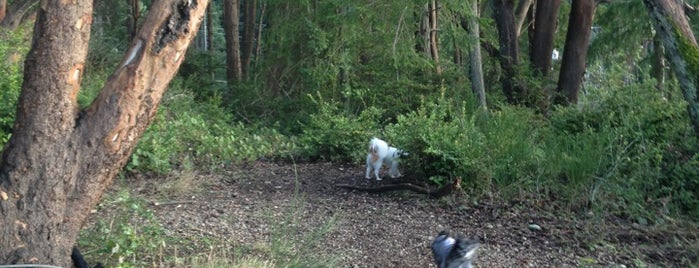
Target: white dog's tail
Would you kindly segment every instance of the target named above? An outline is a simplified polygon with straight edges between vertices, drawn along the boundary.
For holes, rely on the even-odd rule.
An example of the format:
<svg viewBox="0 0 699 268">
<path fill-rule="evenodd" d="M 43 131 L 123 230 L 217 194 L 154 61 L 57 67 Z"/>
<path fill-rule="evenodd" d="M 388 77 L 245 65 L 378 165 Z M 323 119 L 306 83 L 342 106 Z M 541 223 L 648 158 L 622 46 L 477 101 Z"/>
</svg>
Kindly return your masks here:
<svg viewBox="0 0 699 268">
<path fill-rule="evenodd" d="M 378 153 L 378 143 L 379 139 L 375 137 L 370 141 L 368 150 L 371 155 L 372 155 L 371 160 L 372 158 L 372 162 L 376 162 L 378 159 L 379 158 Z"/>
</svg>

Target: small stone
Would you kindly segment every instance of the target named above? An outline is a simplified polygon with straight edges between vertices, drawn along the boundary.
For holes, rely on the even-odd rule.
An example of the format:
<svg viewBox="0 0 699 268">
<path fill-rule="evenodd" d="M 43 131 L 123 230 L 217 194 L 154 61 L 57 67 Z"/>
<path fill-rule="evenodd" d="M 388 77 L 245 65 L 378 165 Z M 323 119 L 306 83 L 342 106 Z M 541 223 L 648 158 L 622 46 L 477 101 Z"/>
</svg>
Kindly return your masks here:
<svg viewBox="0 0 699 268">
<path fill-rule="evenodd" d="M 534 231 L 541 231 L 542 229 L 542 227 L 536 224 L 531 224 L 527 227 L 531 230 Z"/>
</svg>

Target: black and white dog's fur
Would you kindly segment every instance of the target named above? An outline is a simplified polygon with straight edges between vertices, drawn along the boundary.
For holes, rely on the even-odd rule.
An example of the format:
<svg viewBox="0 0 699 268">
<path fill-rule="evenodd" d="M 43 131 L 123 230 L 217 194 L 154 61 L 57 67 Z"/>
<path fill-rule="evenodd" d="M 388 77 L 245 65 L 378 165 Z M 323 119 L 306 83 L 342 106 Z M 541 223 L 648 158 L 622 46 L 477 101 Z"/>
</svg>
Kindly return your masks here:
<svg viewBox="0 0 699 268">
<path fill-rule="evenodd" d="M 442 231 L 434 240 L 432 244 L 432 250 L 436 264 L 437 264 L 438 268 L 472 268 L 472 262 L 476 255 L 476 250 L 480 245 L 477 237 L 468 238 L 468 239 L 459 236 L 455 238 L 450 236 L 446 231 Z"/>
<path fill-rule="evenodd" d="M 367 165 L 365 179 L 371 179 L 370 175 L 372 168 L 373 168 L 376 179 L 381 180 L 379 173 L 381 166 L 384 165 L 389 166 L 389 174 L 391 178 L 401 177 L 401 175 L 398 169 L 398 159 L 402 156 L 407 156 L 408 153 L 394 147 L 390 147 L 385 141 L 374 137 L 369 144 L 366 165 Z"/>
</svg>

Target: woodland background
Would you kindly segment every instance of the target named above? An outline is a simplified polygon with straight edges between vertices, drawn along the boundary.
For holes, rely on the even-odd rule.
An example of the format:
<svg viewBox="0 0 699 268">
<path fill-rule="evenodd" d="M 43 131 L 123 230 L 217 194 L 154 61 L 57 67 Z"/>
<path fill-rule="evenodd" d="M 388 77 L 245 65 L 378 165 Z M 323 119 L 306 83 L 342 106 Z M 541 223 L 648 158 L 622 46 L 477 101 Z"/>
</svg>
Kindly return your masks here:
<svg viewBox="0 0 699 268">
<path fill-rule="evenodd" d="M 593 211 L 647 225 L 679 220 L 696 222 L 699 218 L 699 146 L 677 78 L 665 59 L 664 50 L 643 1 L 556 1 L 552 0 L 436 1 L 346 1 L 342 0 L 310 1 L 242 0 L 238 1 L 212 1 L 197 36 L 176 78 L 172 81 L 154 121 L 140 141 L 121 176 L 132 174 L 162 175 L 201 169 L 215 172 L 223 166 L 261 160 L 326 161 L 363 164 L 367 140 L 375 135 L 412 153 L 401 163 L 403 173 L 417 174 L 431 184 L 442 185 L 458 177 L 468 198 L 534 198 L 558 202 L 571 211 Z M 90 48 L 78 102 L 86 107 L 95 97 L 129 45 L 151 3 L 147 1 L 131 0 L 123 1 L 95 1 Z M 24 56 L 29 49 L 32 35 L 32 11 L 39 1 L 8 0 L 1 25 L 0 58 L 0 144 L 5 144 L 12 135 L 16 105 L 22 86 Z M 684 1 L 693 32 L 697 26 L 696 1 Z M 560 52 L 560 57 L 553 59 L 552 50 Z"/>
</svg>

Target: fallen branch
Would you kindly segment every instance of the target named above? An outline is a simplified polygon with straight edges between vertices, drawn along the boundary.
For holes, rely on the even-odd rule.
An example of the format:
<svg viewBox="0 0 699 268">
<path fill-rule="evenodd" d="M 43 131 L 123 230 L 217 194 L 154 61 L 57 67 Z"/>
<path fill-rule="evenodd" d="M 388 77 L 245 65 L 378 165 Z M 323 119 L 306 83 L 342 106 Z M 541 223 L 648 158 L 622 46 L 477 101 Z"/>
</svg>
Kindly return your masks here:
<svg viewBox="0 0 699 268">
<path fill-rule="evenodd" d="M 434 188 L 425 186 L 421 186 L 410 183 L 404 183 L 390 184 L 382 185 L 374 187 L 363 187 L 347 184 L 336 184 L 337 187 L 354 190 L 367 192 L 372 193 L 378 193 L 401 190 L 407 190 L 412 191 L 418 193 L 427 195 L 433 198 L 438 198 L 449 195 L 454 192 L 455 189 L 460 189 L 461 178 L 455 178 L 451 183 L 444 186 L 440 188 Z"/>
</svg>

